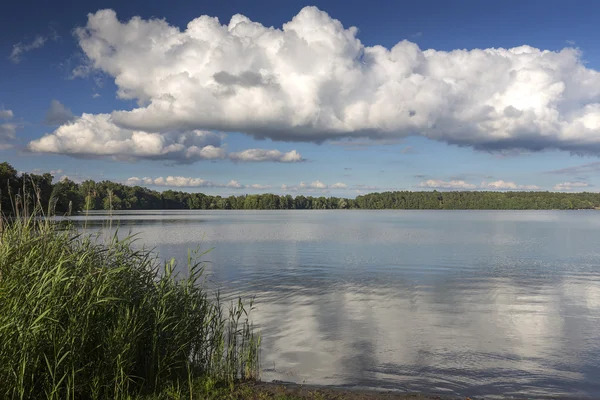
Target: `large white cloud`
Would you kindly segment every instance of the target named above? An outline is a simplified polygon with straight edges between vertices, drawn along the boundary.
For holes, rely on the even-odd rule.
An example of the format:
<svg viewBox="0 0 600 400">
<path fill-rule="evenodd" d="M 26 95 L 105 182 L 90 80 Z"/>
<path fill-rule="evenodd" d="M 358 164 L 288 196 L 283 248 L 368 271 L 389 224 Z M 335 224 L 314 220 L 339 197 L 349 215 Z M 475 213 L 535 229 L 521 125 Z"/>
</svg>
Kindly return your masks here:
<svg viewBox="0 0 600 400">
<path fill-rule="evenodd" d="M 120 98 L 137 100 L 140 107 L 130 111 L 114 111 L 111 116 L 115 124 L 135 131 L 158 132 L 192 129 L 246 132 L 260 138 L 293 141 L 322 141 L 338 137 L 394 138 L 415 135 L 479 149 L 519 149 L 538 150 L 549 148 L 596 154 L 600 152 L 600 73 L 584 65 L 579 50 L 571 48 L 550 51 L 524 46 L 508 49 L 499 48 L 445 51 L 423 50 L 410 41 L 401 41 L 390 49 L 379 46 L 364 46 L 357 37 L 357 28 L 344 28 L 341 22 L 314 7 L 306 7 L 280 29 L 264 26 L 238 14 L 224 26 L 215 18 L 201 16 L 189 22 L 185 30 L 169 25 L 165 20 L 133 18 L 126 22 L 119 21 L 114 10 L 102 10 L 89 15 L 87 25 L 76 30 L 79 43 L 88 60 L 84 70 L 100 70 L 114 78 Z"/>
<path fill-rule="evenodd" d="M 187 161 L 191 162 L 201 159 L 215 159 L 224 158 L 226 154 L 225 149 L 221 147 L 222 136 L 211 132 L 196 130 L 164 133 L 135 130 L 121 128 L 112 123 L 111 115 L 107 114 L 92 115 L 84 113 L 81 117 L 70 123 L 60 126 L 54 133 L 30 142 L 28 147 L 31 151 L 86 156 L 111 156 L 118 159 L 131 160 L 140 158 L 177 160 L 183 162 Z"/>
<path fill-rule="evenodd" d="M 284 153 L 278 150 L 250 149 L 228 154 L 222 141 L 225 135 L 201 130 L 154 132 L 124 128 L 115 124 L 110 114 L 85 114 L 75 119 L 68 108 L 54 99 L 47 113 L 45 123 L 54 125 L 58 120 L 71 121 L 59 127 L 53 132 L 29 143 L 28 148 L 32 152 L 63 154 L 78 156 L 112 157 L 119 160 L 153 159 L 174 161 L 180 163 L 189 163 L 201 160 L 211 160 L 228 158 L 237 162 L 270 161 L 288 163 L 304 161 L 300 153 L 294 150 Z"/>
</svg>

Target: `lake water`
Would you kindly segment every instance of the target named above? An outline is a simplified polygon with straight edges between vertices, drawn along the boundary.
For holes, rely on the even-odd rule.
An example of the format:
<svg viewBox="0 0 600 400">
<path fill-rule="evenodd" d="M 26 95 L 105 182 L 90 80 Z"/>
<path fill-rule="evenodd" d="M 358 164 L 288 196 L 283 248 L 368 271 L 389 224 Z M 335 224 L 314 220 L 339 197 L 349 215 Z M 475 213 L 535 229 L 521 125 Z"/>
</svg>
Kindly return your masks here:
<svg viewBox="0 0 600 400">
<path fill-rule="evenodd" d="M 600 398 L 600 211 L 163 211 L 114 213 L 112 225 L 119 223 L 121 231 L 140 232 L 141 242 L 158 250 L 163 257 L 185 259 L 188 248 L 215 248 L 203 258 L 209 262 L 208 270 L 227 296 L 256 297 L 253 319 L 262 334 L 262 379 L 312 384 L 376 388 L 492 397 L 496 395 L 543 397 L 547 395 Z M 87 218 L 91 230 L 104 222 L 106 215 L 94 214 Z"/>
</svg>

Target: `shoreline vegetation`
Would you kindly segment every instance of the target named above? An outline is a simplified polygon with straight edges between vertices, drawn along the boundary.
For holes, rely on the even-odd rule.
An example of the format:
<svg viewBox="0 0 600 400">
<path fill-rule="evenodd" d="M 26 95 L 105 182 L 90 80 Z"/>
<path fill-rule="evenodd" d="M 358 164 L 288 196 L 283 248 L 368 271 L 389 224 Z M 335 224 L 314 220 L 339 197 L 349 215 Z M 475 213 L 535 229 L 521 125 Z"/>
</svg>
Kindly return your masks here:
<svg viewBox="0 0 600 400">
<path fill-rule="evenodd" d="M 216 387 L 234 388 L 242 382 L 258 379 L 260 337 L 255 333 L 248 316 L 253 302 L 245 303 L 240 300 L 224 305 L 218 294 L 210 295 L 203 284 L 203 264 L 199 260 L 204 253 L 188 251 L 188 267 L 184 274 L 178 274 L 175 260 L 163 262 L 151 250 L 139 249 L 134 237 L 118 239 L 117 234 L 107 239 L 96 235 L 82 235 L 68 220 L 58 221 L 47 216 L 35 191 L 15 195 L 10 200 L 15 206 L 10 214 L 0 220 L 0 399 L 200 399 L 204 392 L 218 393 Z M 35 202 L 33 207 L 28 207 L 28 195 Z M 50 198 L 50 210 L 55 200 Z"/>
<path fill-rule="evenodd" d="M 569 193 L 538 191 L 499 192 L 495 191 L 402 191 L 365 194 L 352 198 L 279 195 L 269 193 L 232 196 L 225 197 L 171 190 L 161 192 L 138 186 L 130 186 L 114 182 L 86 180 L 78 184 L 67 178 L 53 184 L 54 177 L 49 173 L 39 174 L 20 174 L 9 164 L 4 162 L 0 164 L 0 186 L 3 211 L 14 209 L 15 205 L 11 199 L 33 208 L 34 197 L 39 198 L 41 204 L 51 204 L 57 214 L 96 210 L 168 210 L 175 209 L 206 210 L 271 210 L 360 209 L 449 210 L 567 210 L 600 208 L 600 193 L 581 192 Z"/>
</svg>

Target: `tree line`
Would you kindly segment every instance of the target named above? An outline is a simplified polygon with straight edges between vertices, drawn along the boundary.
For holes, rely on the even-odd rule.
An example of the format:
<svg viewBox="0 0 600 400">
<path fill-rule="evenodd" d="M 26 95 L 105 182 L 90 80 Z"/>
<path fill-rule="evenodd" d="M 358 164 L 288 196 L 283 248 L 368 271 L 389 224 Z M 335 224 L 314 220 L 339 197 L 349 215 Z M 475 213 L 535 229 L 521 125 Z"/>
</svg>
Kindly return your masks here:
<svg viewBox="0 0 600 400">
<path fill-rule="evenodd" d="M 161 192 L 138 186 L 131 186 L 113 182 L 87 180 L 78 184 L 67 178 L 56 182 L 50 173 L 38 174 L 19 174 L 9 163 L 0 163 L 0 201 L 3 213 L 9 212 L 17 206 L 32 208 L 36 203 L 50 208 L 57 213 L 64 213 L 91 210 L 108 210 L 215 209 L 226 210 L 257 209 L 270 210 L 283 209 L 427 209 L 438 210 L 467 209 L 510 210 L 540 209 L 591 209 L 600 208 L 600 193 L 520 192 L 465 191 L 453 192 L 423 191 L 416 192 L 406 191 L 375 193 L 358 196 L 354 199 L 348 198 L 298 195 L 252 194 L 225 197 L 171 190 Z"/>
</svg>

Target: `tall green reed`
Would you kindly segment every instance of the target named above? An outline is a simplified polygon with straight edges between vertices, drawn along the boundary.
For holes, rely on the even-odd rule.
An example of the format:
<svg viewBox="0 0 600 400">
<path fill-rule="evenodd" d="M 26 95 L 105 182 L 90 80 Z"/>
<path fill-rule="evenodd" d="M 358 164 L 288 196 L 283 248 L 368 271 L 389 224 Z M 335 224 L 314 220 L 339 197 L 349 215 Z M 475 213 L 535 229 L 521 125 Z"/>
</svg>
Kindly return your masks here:
<svg viewBox="0 0 600 400">
<path fill-rule="evenodd" d="M 191 387 L 190 382 L 198 376 L 231 382 L 241 379 L 254 379 L 258 377 L 260 339 L 254 332 L 248 318 L 252 303 L 246 305 L 240 300 L 226 308 L 218 296 L 209 296 L 203 285 L 204 265 L 197 259 L 203 255 L 189 251 L 186 276 L 178 276 L 175 260 L 163 263 L 151 251 L 136 248 L 133 237 L 119 239 L 117 233 L 105 242 L 96 236 L 82 235 L 71 225 L 61 224 L 30 210 L 3 221 L 0 231 L 0 398 L 31 399 L 125 399 L 133 396 L 159 392 L 170 387 Z"/>
</svg>

